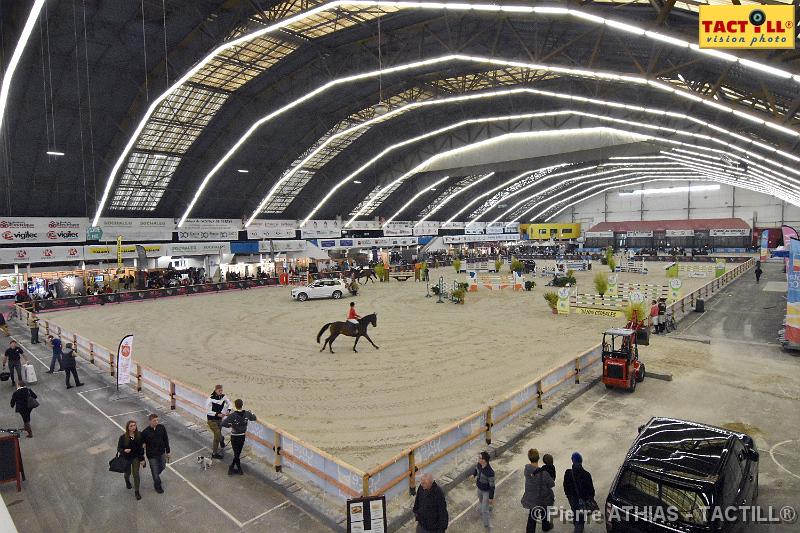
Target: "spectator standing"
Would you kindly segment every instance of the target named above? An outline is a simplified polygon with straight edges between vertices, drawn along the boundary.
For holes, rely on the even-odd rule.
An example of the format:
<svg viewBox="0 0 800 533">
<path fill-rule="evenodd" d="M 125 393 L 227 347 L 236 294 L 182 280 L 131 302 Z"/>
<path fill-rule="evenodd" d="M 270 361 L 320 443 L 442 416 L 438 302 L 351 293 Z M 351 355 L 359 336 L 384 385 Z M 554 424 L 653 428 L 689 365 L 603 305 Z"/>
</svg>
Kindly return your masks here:
<svg viewBox="0 0 800 533">
<path fill-rule="evenodd" d="M 221 422 L 224 416 L 230 413 L 231 409 L 231 405 L 230 401 L 224 393 L 223 388 L 221 384 L 217 384 L 206 402 L 207 418 L 207 424 L 213 435 L 212 452 L 212 458 L 223 459 L 222 451 L 225 447 L 225 442 L 221 432 Z"/>
<path fill-rule="evenodd" d="M 66 343 L 66 349 L 62 355 L 62 367 L 65 372 L 65 380 L 66 388 L 68 389 L 72 388 L 70 381 L 70 376 L 74 377 L 75 386 L 79 387 L 84 385 L 79 379 L 76 368 L 76 361 L 75 354 L 72 343 Z"/>
<path fill-rule="evenodd" d="M 168 435 L 165 427 L 159 423 L 158 415 L 154 413 L 149 415 L 149 425 L 141 433 L 143 443 L 145 450 L 146 457 L 149 462 L 155 490 L 160 494 L 164 492 L 160 476 L 170 458 L 170 449 Z"/>
<path fill-rule="evenodd" d="M 556 481 L 556 469 L 554 465 L 554 460 L 551 454 L 545 454 L 541 456 L 543 464 L 541 468 L 547 472 L 551 477 L 554 482 Z"/>
<path fill-rule="evenodd" d="M 59 368 L 59 372 L 64 370 L 62 360 L 62 342 L 60 338 L 54 338 L 52 335 L 48 335 L 48 340 L 51 344 L 52 348 L 52 355 L 50 367 L 46 373 L 50 374 L 54 373 L 55 363 L 58 362 Z"/>
<path fill-rule="evenodd" d="M 10 335 L 9 329 L 6 320 L 4 313 L 0 312 L 0 330 L 4 333 L 6 337 L 9 337 Z"/>
<path fill-rule="evenodd" d="M 256 417 L 252 412 L 243 409 L 243 401 L 237 398 L 234 403 L 235 411 L 223 419 L 220 426 L 233 429 L 230 437 L 234 455 L 234 457 L 228 471 L 228 476 L 235 473 L 244 474 L 240 462 L 240 457 L 246 437 L 246 432 L 249 421 L 255 421 Z"/>
<path fill-rule="evenodd" d="M 21 360 L 28 364 L 28 360 L 21 347 L 19 347 L 16 341 L 12 340 L 9 347 L 5 352 L 3 362 L 4 369 L 7 363 L 8 364 L 12 385 L 16 385 L 16 382 L 14 378 L 14 371 L 16 370 L 20 382 L 23 381 L 21 366 Z"/>
<path fill-rule="evenodd" d="M 24 428 L 27 433 L 27 438 L 33 438 L 30 422 L 30 415 L 32 410 L 38 403 L 31 403 L 38 397 L 35 393 L 27 387 L 21 378 L 16 389 L 11 398 L 10 402 L 10 406 L 15 409 L 22 419 L 24 424 Z"/>
<path fill-rule="evenodd" d="M 28 318 L 28 325 L 30 329 L 31 337 L 31 344 L 36 344 L 40 343 L 38 335 L 39 335 L 39 321 L 38 316 L 34 313 L 29 313 Z"/>
<path fill-rule="evenodd" d="M 757 261 L 755 271 L 755 275 L 757 283 L 758 284 L 759 284 L 761 276 L 762 276 L 763 272 L 760 261 Z"/>
<path fill-rule="evenodd" d="M 563 485 L 564 491 L 574 515 L 573 519 L 574 529 L 574 533 L 583 533 L 587 514 L 597 509 L 589 509 L 588 502 L 594 502 L 595 492 L 591 475 L 583 467 L 582 463 L 583 459 L 580 453 L 574 452 L 571 457 L 572 463 L 572 468 L 565 471 Z"/>
<path fill-rule="evenodd" d="M 659 315 L 659 311 L 658 304 L 656 300 L 652 300 L 650 311 L 650 315 L 651 321 L 653 328 L 653 333 L 658 333 Z"/>
<path fill-rule="evenodd" d="M 553 528 L 548 515 L 548 507 L 554 504 L 554 495 L 553 491 L 554 483 L 553 479 L 544 467 L 539 466 L 540 455 L 537 449 L 529 449 L 528 454 L 529 464 L 525 465 L 524 471 L 525 487 L 521 502 L 522 506 L 529 511 L 526 526 L 526 533 L 535 533 L 537 522 L 542 521 L 542 530 L 547 531 Z"/>
<path fill-rule="evenodd" d="M 490 507 L 493 502 L 495 490 L 495 474 L 490 464 L 490 457 L 487 451 L 482 451 L 479 456 L 477 464 L 473 472 L 473 476 L 475 477 L 478 501 L 478 510 L 483 522 L 484 530 L 491 531 L 491 522 Z"/>
<path fill-rule="evenodd" d="M 141 496 L 139 491 L 140 485 L 139 467 L 146 467 L 142 438 L 135 421 L 129 420 L 126 424 L 125 428 L 125 433 L 119 437 L 118 441 L 117 452 L 129 462 L 124 475 L 125 482 L 128 489 L 132 488 L 130 480 L 131 474 L 133 477 L 133 487 L 135 490 L 135 496 L 137 500 L 141 500 Z"/>
<path fill-rule="evenodd" d="M 445 532 L 449 524 L 449 519 L 446 502 L 443 491 L 436 483 L 431 474 L 425 474 L 420 477 L 420 484 L 417 490 L 413 510 L 417 524 L 416 533 L 440 533 Z"/>
</svg>

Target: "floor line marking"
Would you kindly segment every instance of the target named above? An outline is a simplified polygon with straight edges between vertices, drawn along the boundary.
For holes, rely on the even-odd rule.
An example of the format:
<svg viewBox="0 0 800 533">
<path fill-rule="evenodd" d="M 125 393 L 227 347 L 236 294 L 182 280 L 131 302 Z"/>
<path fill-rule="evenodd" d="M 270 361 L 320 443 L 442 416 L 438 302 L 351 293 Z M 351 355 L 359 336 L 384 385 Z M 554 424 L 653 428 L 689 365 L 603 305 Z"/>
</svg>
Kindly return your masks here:
<svg viewBox="0 0 800 533">
<path fill-rule="evenodd" d="M 112 387 L 111 385 L 106 385 L 108 386 L 104 386 L 91 389 L 83 391 L 82 391 L 78 394 L 85 394 L 96 391 L 106 389 Z"/>
<path fill-rule="evenodd" d="M 195 485 L 169 464 L 168 463 L 167 468 L 183 480 L 202 497 L 232 521 L 240 528 L 243 526 L 242 522 L 236 519 L 232 514 L 222 507 Z M 124 433 L 125 429 L 112 418 L 99 408 L 95 403 L 83 396 L 86 392 L 77 393 L 79 396 Z"/>
<path fill-rule="evenodd" d="M 776 444 L 771 448 L 769 452 L 771 458 L 776 465 L 787 473 L 796 478 L 800 480 L 800 475 L 794 473 L 789 470 L 776 460 L 774 450 L 778 447 L 782 445 L 794 441 L 791 439 Z"/>
<path fill-rule="evenodd" d="M 145 409 L 138 409 L 140 410 L 136 410 L 117 414 L 108 416 L 111 418 L 127 415 L 130 414 L 133 414 L 148 411 Z"/>
<path fill-rule="evenodd" d="M 169 462 L 173 465 L 190 457 L 193 455 L 198 453 L 207 449 L 207 447 L 203 447 L 180 458 Z"/>
<path fill-rule="evenodd" d="M 475 506 L 479 503 L 475 500 L 467 507 L 460 513 L 449 522 L 448 527 L 453 525 L 454 523 L 468 512 Z M 495 488 L 499 487 L 501 485 L 518 471 L 514 470 L 508 474 L 504 477 L 498 482 L 496 483 Z"/>
<path fill-rule="evenodd" d="M 261 518 L 266 515 L 291 503 L 288 499 L 283 502 L 263 512 L 255 517 L 248 520 L 242 524 L 242 528 Z"/>
</svg>

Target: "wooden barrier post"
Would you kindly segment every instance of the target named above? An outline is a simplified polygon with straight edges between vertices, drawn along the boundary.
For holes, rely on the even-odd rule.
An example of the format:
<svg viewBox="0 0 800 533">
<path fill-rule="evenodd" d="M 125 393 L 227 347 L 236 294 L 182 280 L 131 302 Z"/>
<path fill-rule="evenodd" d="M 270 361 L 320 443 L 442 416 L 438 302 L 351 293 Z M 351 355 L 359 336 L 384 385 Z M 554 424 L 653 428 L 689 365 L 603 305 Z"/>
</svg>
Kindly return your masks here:
<svg viewBox="0 0 800 533">
<path fill-rule="evenodd" d="M 176 409 L 176 405 L 175 386 L 174 382 L 170 380 L 169 386 L 170 406 L 171 410 L 175 410 Z"/>
<path fill-rule="evenodd" d="M 580 374 L 581 370 L 580 363 L 580 358 L 576 358 L 575 363 L 575 384 L 580 384 Z"/>
<path fill-rule="evenodd" d="M 416 494 L 415 473 L 416 475 L 415 455 L 413 447 L 410 451 L 409 449 L 408 459 L 409 489 L 409 496 L 415 496 Z"/>
<path fill-rule="evenodd" d="M 89 361 L 91 364 L 95 364 L 94 357 L 94 343 L 90 341 L 89 342 Z"/>
<path fill-rule="evenodd" d="M 274 466 L 276 472 L 282 472 L 282 458 L 281 454 L 282 448 L 282 435 L 279 431 L 275 431 L 275 441 L 273 449 L 275 453 L 275 457 Z"/>
<path fill-rule="evenodd" d="M 137 392 L 141 392 L 142 388 L 142 377 L 141 366 L 138 362 L 136 365 L 137 379 Z"/>
<path fill-rule="evenodd" d="M 44 321 L 45 323 L 45 336 L 48 336 L 50 333 L 49 323 L 48 321 Z"/>
<path fill-rule="evenodd" d="M 536 383 L 537 391 L 537 406 L 539 409 L 543 409 L 543 404 L 542 400 L 543 394 L 542 390 L 543 390 L 542 384 L 541 380 Z"/>
<path fill-rule="evenodd" d="M 114 364 L 115 363 L 113 355 L 110 352 L 108 357 L 109 361 L 110 375 L 113 376 L 115 375 L 115 371 Z"/>
<path fill-rule="evenodd" d="M 362 497 L 368 497 L 369 495 L 369 475 L 368 473 L 364 473 L 362 479 Z"/>
<path fill-rule="evenodd" d="M 485 441 L 487 445 L 490 445 L 492 441 L 492 436 L 493 416 L 493 407 L 487 407 L 486 420 L 486 424 Z"/>
</svg>

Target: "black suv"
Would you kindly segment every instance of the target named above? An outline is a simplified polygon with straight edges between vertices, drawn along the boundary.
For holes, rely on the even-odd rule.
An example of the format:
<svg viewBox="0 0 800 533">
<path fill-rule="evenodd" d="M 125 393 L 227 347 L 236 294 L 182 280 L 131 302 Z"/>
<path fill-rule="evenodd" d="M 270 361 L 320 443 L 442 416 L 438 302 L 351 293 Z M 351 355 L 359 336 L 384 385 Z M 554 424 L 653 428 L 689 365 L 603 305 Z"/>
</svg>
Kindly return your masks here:
<svg viewBox="0 0 800 533">
<path fill-rule="evenodd" d="M 730 509 L 752 505 L 758 493 L 758 452 L 752 438 L 745 434 L 698 423 L 668 418 L 653 418 L 645 425 L 640 427 L 638 436 L 631 447 L 610 489 L 605 508 L 606 527 L 608 532 L 744 532 L 748 530 L 747 517 Z"/>
</svg>

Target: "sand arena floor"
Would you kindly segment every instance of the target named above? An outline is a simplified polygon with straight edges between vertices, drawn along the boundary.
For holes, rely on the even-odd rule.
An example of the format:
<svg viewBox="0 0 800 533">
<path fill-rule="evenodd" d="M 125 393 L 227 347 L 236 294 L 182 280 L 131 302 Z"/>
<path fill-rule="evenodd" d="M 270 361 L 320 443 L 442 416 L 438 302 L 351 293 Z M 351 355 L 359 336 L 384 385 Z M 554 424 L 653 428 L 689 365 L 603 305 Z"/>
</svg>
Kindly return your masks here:
<svg viewBox="0 0 800 533">
<path fill-rule="evenodd" d="M 223 383 L 229 396 L 240 397 L 258 416 L 359 467 L 371 467 L 456 420 L 501 397 L 600 341 L 601 331 L 620 322 L 595 316 L 553 316 L 542 297 L 547 279 L 537 277 L 537 287 L 530 292 L 480 290 L 467 296 L 465 305 L 435 304 L 435 298 L 425 298 L 425 285 L 414 281 L 367 284 L 355 300 L 360 314 L 378 312 L 378 327 L 369 333 L 381 350 L 376 350 L 363 338 L 359 343 L 359 353 L 352 353 L 352 338 L 339 337 L 334 346 L 336 354 L 320 353 L 315 336 L 325 322 L 345 319 L 349 300 L 314 300 L 302 303 L 291 301 L 289 288 L 265 288 L 47 313 L 47 319 L 107 347 L 115 347 L 124 334 L 135 334 L 135 360 L 209 393 L 216 382 Z M 649 263 L 651 275 L 620 274 L 620 281 L 667 284 L 662 265 Z M 593 292 L 592 278 L 597 270 L 608 271 L 598 263 L 591 272 L 576 272 L 580 292 Z M 684 278 L 684 295 L 712 278 Z M 431 270 L 432 281 L 443 275 L 450 282 L 457 277 L 451 268 Z"/>
</svg>

